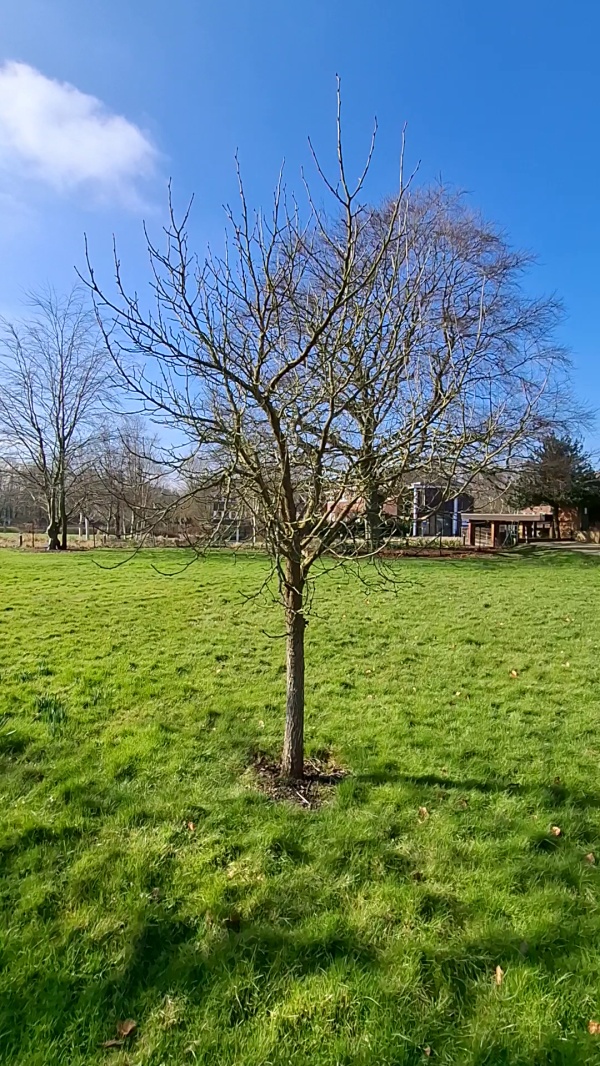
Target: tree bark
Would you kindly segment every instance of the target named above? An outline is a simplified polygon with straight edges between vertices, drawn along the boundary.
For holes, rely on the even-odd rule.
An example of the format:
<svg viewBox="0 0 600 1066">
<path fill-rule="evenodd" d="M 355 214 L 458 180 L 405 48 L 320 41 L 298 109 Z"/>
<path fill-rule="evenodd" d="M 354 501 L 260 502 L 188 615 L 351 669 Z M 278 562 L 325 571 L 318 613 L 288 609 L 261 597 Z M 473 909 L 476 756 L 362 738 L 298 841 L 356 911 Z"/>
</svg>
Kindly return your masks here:
<svg viewBox="0 0 600 1066">
<path fill-rule="evenodd" d="M 53 551 L 60 550 L 60 526 L 57 513 L 57 505 L 55 490 L 53 486 L 47 497 L 47 508 L 48 522 L 46 532 L 48 541 L 47 546 L 47 551 Z"/>
<path fill-rule="evenodd" d="M 304 582 L 299 565 L 290 566 L 285 588 L 287 645 L 286 650 L 286 709 L 285 730 L 281 768 L 283 777 L 300 780 L 303 776 L 304 766 L 304 697 L 305 651 L 304 642 L 306 622 L 303 612 L 303 602 Z"/>
<path fill-rule="evenodd" d="M 60 550 L 67 550 L 68 546 L 68 519 L 63 499 L 61 499 L 61 513 L 60 517 L 61 537 Z"/>
<path fill-rule="evenodd" d="M 61 461 L 60 472 L 58 510 L 58 516 L 60 532 L 60 537 L 59 550 L 67 550 L 68 544 L 68 520 L 66 498 L 65 469 L 65 460 L 64 454 Z"/>
<path fill-rule="evenodd" d="M 48 540 L 47 549 L 49 551 L 53 551 L 60 550 L 59 526 L 55 516 L 50 516 L 46 532 Z"/>
</svg>

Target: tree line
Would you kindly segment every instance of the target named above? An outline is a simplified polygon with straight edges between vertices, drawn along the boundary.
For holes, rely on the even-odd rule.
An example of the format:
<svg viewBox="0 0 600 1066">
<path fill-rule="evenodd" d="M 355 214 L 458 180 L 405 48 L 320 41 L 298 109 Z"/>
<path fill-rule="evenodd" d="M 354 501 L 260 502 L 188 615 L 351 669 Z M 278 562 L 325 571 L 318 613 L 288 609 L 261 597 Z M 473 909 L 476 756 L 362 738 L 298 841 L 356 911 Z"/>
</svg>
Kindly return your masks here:
<svg viewBox="0 0 600 1066">
<path fill-rule="evenodd" d="M 23 322 L 4 323 L 0 351 L 0 471 L 1 519 L 4 525 L 45 524 L 49 551 L 67 548 L 68 526 L 82 516 L 97 529 L 118 536 L 143 529 L 147 515 L 150 486 L 160 480 L 149 456 L 150 443 L 137 419 L 115 417 L 110 361 L 94 315 L 82 290 L 76 288 L 64 298 L 49 290 L 31 296 Z"/>
</svg>

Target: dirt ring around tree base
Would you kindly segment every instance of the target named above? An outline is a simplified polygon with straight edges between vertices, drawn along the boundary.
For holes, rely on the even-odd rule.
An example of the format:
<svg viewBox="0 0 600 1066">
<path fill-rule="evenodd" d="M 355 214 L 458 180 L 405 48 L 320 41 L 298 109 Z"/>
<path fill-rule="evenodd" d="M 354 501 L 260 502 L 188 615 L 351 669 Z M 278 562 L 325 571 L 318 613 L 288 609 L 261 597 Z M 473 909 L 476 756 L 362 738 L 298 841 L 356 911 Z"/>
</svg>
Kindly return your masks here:
<svg viewBox="0 0 600 1066">
<path fill-rule="evenodd" d="M 310 759 L 305 762 L 303 779 L 291 780 L 282 776 L 280 764 L 259 753 L 253 759 L 251 768 L 255 786 L 261 792 L 268 796 L 275 802 L 287 801 L 312 810 L 319 808 L 331 793 L 333 788 L 350 775 L 350 771 L 329 760 Z"/>
</svg>

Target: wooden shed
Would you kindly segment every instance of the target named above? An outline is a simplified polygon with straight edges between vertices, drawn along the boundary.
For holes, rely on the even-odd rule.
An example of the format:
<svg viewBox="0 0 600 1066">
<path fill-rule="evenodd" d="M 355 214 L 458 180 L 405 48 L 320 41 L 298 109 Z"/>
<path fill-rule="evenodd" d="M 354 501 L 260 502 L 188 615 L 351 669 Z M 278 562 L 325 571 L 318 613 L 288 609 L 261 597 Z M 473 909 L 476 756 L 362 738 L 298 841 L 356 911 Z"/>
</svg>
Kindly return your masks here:
<svg viewBox="0 0 600 1066">
<path fill-rule="evenodd" d="M 489 547 L 494 548 L 545 539 L 550 539 L 552 531 L 552 512 L 533 512 L 510 513 L 463 513 L 462 518 L 465 540 L 468 545 L 475 547 Z"/>
</svg>

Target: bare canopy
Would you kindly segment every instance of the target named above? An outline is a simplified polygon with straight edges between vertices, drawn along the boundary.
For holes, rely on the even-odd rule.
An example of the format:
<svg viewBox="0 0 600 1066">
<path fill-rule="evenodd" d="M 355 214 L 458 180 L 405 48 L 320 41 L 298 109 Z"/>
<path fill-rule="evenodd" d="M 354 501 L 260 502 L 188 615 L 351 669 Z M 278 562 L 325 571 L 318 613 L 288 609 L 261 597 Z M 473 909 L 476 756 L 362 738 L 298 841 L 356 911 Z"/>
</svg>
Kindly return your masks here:
<svg viewBox="0 0 600 1066">
<path fill-rule="evenodd" d="M 384 500 L 397 495 L 410 477 L 434 469 L 438 482 L 458 488 L 484 469 L 501 464 L 553 409 L 564 357 L 552 338 L 558 310 L 553 302 L 526 299 L 519 284 L 524 261 L 494 230 L 443 189 L 417 193 L 402 178 L 397 195 L 377 208 L 367 205 L 363 192 L 372 152 L 362 175 L 352 185 L 345 170 L 338 101 L 337 176 L 331 181 L 316 164 L 332 209 L 326 212 L 308 188 L 308 211 L 302 214 L 278 184 L 270 213 L 251 212 L 240 180 L 240 211 L 228 213 L 227 252 L 198 262 L 188 243 L 186 215 L 179 221 L 172 205 L 163 247 L 148 240 L 153 307 L 126 289 L 117 258 L 114 290 L 103 288 L 90 265 L 88 279 L 109 347 L 123 382 L 155 419 L 176 430 L 188 448 L 180 452 L 182 464 L 192 457 L 198 486 L 214 484 L 256 516 L 278 575 L 287 633 L 287 696 L 282 771 L 293 778 L 303 776 L 304 648 L 310 576 L 317 561 L 371 558 L 386 546 L 378 525 Z M 356 515 L 367 513 L 367 536 L 356 536 Z"/>
</svg>

